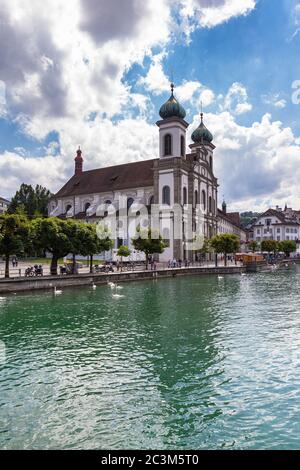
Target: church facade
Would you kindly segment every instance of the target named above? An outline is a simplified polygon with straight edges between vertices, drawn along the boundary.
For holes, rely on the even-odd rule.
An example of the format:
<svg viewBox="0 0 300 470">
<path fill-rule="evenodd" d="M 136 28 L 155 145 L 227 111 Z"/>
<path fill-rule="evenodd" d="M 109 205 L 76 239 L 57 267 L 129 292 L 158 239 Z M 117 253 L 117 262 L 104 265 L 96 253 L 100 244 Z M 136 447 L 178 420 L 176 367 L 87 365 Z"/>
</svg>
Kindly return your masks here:
<svg viewBox="0 0 300 470">
<path fill-rule="evenodd" d="M 136 225 L 136 220 L 142 211 L 141 207 L 147 208 L 149 221 L 155 211 L 157 228 L 166 242 L 166 248 L 159 261 L 167 261 L 174 258 L 194 260 L 196 250 L 190 246 L 198 236 L 209 238 L 218 233 L 218 213 L 217 209 L 218 193 L 218 181 L 214 174 L 214 153 L 213 136 L 205 126 L 202 112 L 199 125 L 192 134 L 192 142 L 187 147 L 187 130 L 189 126 L 185 119 L 187 113 L 174 96 L 174 85 L 171 84 L 171 97 L 160 108 L 160 119 L 157 123 L 159 149 L 156 158 L 125 164 L 84 171 L 82 151 L 78 149 L 75 161 L 75 173 L 50 201 L 48 215 L 65 218 L 75 218 L 95 222 L 105 219 L 108 211 L 98 210 L 104 206 L 116 211 L 118 232 L 115 238 L 115 248 L 107 256 L 114 260 L 119 246 L 126 245 L 132 248 L 131 237 L 132 233 L 131 225 Z M 127 224 L 124 224 L 121 214 L 131 212 Z M 141 255 L 133 251 L 132 259 L 137 259 Z M 139 221 L 140 225 L 147 227 L 147 220 Z"/>
</svg>

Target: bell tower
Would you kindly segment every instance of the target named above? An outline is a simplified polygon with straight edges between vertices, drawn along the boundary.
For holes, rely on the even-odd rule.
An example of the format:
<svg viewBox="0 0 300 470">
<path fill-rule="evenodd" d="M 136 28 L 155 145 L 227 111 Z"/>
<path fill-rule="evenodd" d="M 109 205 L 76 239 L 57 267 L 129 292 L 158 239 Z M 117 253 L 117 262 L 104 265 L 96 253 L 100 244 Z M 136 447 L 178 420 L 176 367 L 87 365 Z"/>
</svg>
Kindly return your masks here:
<svg viewBox="0 0 300 470">
<path fill-rule="evenodd" d="M 77 154 L 74 160 L 75 162 L 75 176 L 79 176 L 82 174 L 83 170 L 83 161 L 82 152 L 80 148 L 80 146 L 77 151 Z"/>
<path fill-rule="evenodd" d="M 173 157 L 186 159 L 186 130 L 188 127 L 188 123 L 184 120 L 186 113 L 184 109 L 177 100 L 174 95 L 174 84 L 171 82 L 171 97 L 161 107 L 159 113 L 162 120 L 158 121 L 157 125 L 159 128 L 159 155 L 160 159 L 175 158 Z"/>
</svg>

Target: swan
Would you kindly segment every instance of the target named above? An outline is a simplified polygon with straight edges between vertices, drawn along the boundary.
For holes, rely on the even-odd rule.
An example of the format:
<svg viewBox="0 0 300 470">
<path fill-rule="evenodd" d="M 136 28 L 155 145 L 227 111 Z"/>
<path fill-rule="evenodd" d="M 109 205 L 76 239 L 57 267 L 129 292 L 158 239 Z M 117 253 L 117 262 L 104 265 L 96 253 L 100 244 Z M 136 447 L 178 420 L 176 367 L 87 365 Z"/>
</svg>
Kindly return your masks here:
<svg viewBox="0 0 300 470">
<path fill-rule="evenodd" d="M 112 297 L 115 298 L 123 298 L 124 296 L 125 295 L 116 294 L 112 294 Z"/>
<path fill-rule="evenodd" d="M 57 290 L 56 285 L 54 288 L 54 295 L 61 295 L 62 294 L 62 290 Z"/>
<path fill-rule="evenodd" d="M 107 283 L 109 287 L 114 288 L 116 287 L 116 283 L 115 285 L 113 282 L 109 282 Z"/>
<path fill-rule="evenodd" d="M 220 280 L 224 279 L 224 277 L 220 275 L 218 275 L 218 279 Z"/>
<path fill-rule="evenodd" d="M 95 290 L 96 290 L 97 287 L 95 283 L 92 283 L 92 289 Z"/>
</svg>

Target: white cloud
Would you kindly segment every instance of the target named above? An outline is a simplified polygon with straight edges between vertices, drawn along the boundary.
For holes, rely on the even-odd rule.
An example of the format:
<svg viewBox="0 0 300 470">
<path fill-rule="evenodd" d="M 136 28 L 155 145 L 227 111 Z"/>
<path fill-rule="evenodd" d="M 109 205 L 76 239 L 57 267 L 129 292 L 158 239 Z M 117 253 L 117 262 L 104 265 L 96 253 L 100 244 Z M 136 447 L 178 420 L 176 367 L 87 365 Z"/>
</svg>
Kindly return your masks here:
<svg viewBox="0 0 300 470">
<path fill-rule="evenodd" d="M 294 136 L 292 130 L 283 126 L 280 121 L 273 121 L 270 114 L 264 115 L 260 122 L 255 122 L 249 127 L 242 126 L 236 123 L 234 116 L 228 112 L 217 114 L 205 114 L 205 124 L 214 133 L 214 143 L 217 147 L 215 153 L 215 170 L 221 185 L 220 194 L 224 194 L 234 209 L 265 209 L 271 200 L 273 205 L 280 204 L 286 201 L 295 207 L 300 207 L 300 198 L 298 188 L 298 183 L 300 176 L 300 170 L 299 166 L 300 152 L 299 139 Z M 192 129 L 198 124 L 199 118 L 195 116 Z"/>
<path fill-rule="evenodd" d="M 281 109 L 285 108 L 287 104 L 287 101 L 284 99 L 280 98 L 280 94 L 279 93 L 271 94 L 271 93 L 267 95 L 263 95 L 262 98 L 263 103 L 273 106 L 276 108 Z"/>
<path fill-rule="evenodd" d="M 210 106 L 214 101 L 215 99 L 215 95 L 213 91 L 209 89 L 206 89 L 202 91 L 200 95 L 200 100 L 202 103 L 204 107 Z"/>
<path fill-rule="evenodd" d="M 222 109 L 220 110 L 229 111 L 234 114 L 239 115 L 248 112 L 252 110 L 252 105 L 248 101 L 248 96 L 246 88 L 240 83 L 236 82 L 231 85 L 220 107 Z"/>
<path fill-rule="evenodd" d="M 2 117 L 6 115 L 6 87 L 4 82 L 0 80 L 0 118 L 2 115 Z"/>
<path fill-rule="evenodd" d="M 183 19 L 183 23 L 186 34 L 188 34 L 198 27 L 205 27 L 209 28 L 214 27 L 234 17 L 248 14 L 256 7 L 256 0 L 181 0 L 180 2 L 182 7 L 181 11 L 181 15 Z"/>
</svg>

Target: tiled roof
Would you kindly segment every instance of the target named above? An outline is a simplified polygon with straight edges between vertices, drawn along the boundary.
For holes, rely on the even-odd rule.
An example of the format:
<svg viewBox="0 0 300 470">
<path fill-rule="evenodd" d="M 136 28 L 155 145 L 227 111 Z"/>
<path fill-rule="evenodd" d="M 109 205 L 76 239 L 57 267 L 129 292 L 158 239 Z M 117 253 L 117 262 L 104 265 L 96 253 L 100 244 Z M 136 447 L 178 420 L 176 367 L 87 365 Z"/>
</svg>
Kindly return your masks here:
<svg viewBox="0 0 300 470">
<path fill-rule="evenodd" d="M 240 215 L 238 212 L 234 213 L 227 213 L 225 214 L 222 210 L 218 209 L 218 213 L 219 217 L 221 217 L 226 220 L 233 225 L 237 227 L 242 230 L 246 230 L 241 226 L 240 219 Z"/>
<path fill-rule="evenodd" d="M 144 187 L 153 186 L 153 170 L 155 159 L 147 160 L 108 167 L 87 171 L 85 171 L 80 175 L 74 175 L 58 192 L 54 197 L 66 197 L 87 194 L 100 193 L 139 187 Z"/>
</svg>

